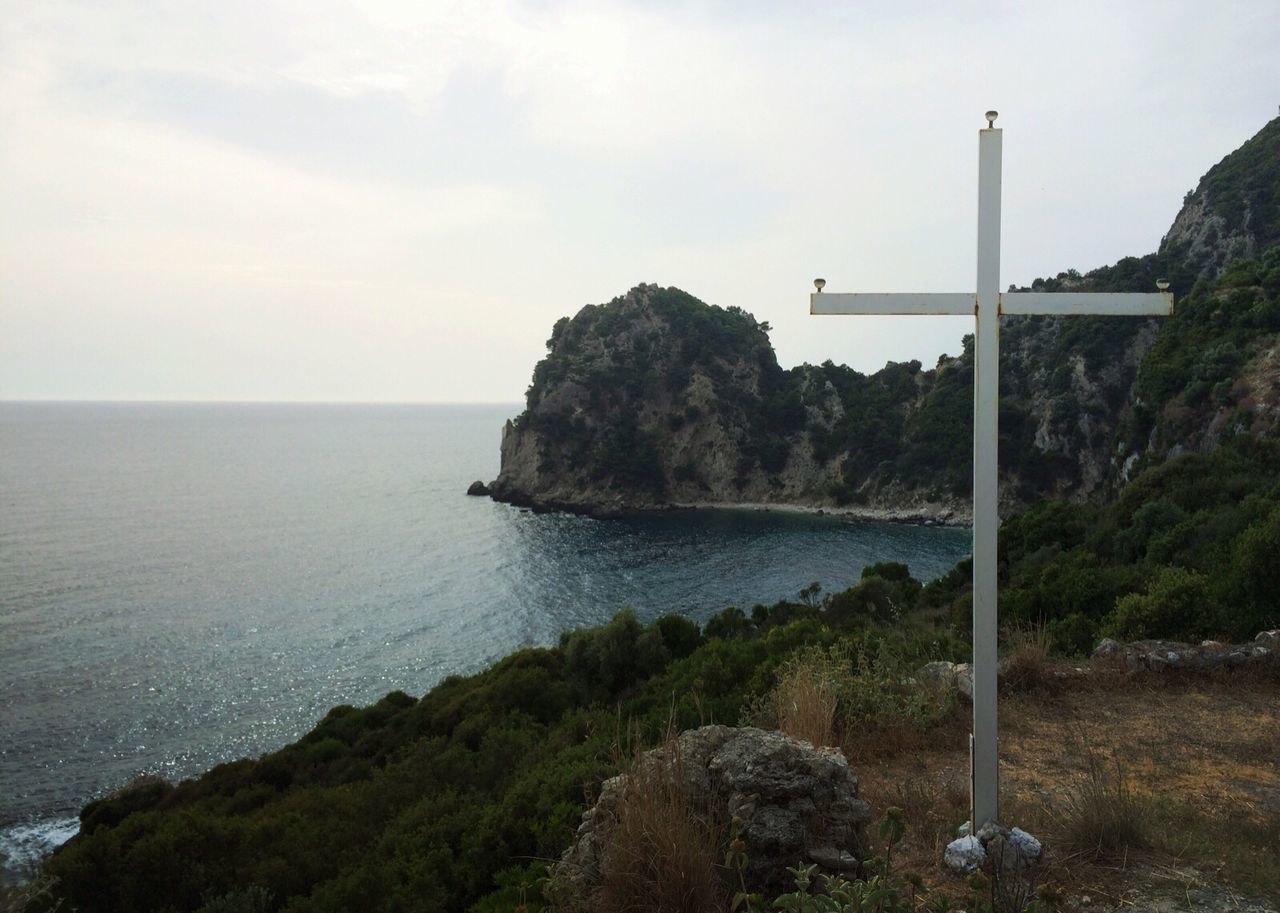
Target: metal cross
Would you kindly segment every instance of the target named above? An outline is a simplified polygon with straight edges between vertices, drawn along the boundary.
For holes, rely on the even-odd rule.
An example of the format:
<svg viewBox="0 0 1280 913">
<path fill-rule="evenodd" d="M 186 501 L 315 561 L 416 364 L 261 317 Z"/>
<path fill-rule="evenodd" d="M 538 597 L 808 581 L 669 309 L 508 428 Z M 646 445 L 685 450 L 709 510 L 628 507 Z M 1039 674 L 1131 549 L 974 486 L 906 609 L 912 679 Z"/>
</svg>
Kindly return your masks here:
<svg viewBox="0 0 1280 913">
<path fill-rule="evenodd" d="M 993 127 L 997 112 L 986 112 L 987 127 L 979 131 L 979 181 L 976 292 L 929 294 L 823 294 L 824 280 L 814 280 L 818 291 L 810 295 L 811 315 L 971 315 L 975 317 L 975 351 L 973 487 L 973 729 L 971 737 L 971 834 L 988 822 L 998 822 L 997 687 L 998 371 L 999 316 L 1088 314 L 1162 316 L 1172 314 L 1173 300 L 1166 281 L 1159 280 L 1156 293 L 1079 293 L 999 292 L 1002 130 Z"/>
</svg>

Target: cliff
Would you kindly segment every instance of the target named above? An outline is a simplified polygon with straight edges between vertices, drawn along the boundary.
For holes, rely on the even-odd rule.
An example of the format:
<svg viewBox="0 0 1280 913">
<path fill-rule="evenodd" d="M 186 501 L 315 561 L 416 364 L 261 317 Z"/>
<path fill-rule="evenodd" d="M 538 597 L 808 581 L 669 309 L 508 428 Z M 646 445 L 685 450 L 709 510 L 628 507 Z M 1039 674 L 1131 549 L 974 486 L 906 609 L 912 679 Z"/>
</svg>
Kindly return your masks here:
<svg viewBox="0 0 1280 913">
<path fill-rule="evenodd" d="M 924 515 L 951 510 L 962 488 L 949 475 L 930 485 L 917 484 L 927 471 L 964 463 L 968 450 L 963 427 L 941 439 L 903 440 L 913 412 L 941 413 L 942 402 L 931 405 L 938 378 L 964 374 L 939 389 L 945 400 L 966 384 L 971 372 L 947 362 L 927 373 L 917 363 L 890 365 L 870 378 L 831 363 L 782 370 L 768 341 L 768 327 L 739 309 L 708 306 L 679 289 L 642 285 L 607 304 L 587 307 L 556 325 L 527 396 L 527 409 L 503 430 L 501 474 L 491 487 L 495 499 L 541 507 L 602 513 L 675 504 L 778 503 L 826 506 L 856 503 Z M 904 447 L 919 459 L 918 474 L 906 485 L 879 466 Z"/>
<path fill-rule="evenodd" d="M 893 364 L 868 376 L 830 362 L 782 370 L 769 344 L 767 327 L 739 308 L 708 306 L 679 289 L 642 285 L 604 305 L 590 305 L 557 323 L 528 392 L 526 410 L 503 430 L 501 471 L 492 488 L 494 498 L 533 507 L 602 513 L 676 505 L 750 503 L 850 509 L 875 517 L 965 519 L 971 464 L 972 350 L 925 370 L 919 363 Z M 1048 495 L 1081 500 L 1112 494 L 1139 468 L 1182 452 L 1207 450 L 1234 433 L 1272 434 L 1280 423 L 1280 309 L 1276 284 L 1280 217 L 1280 123 L 1278 118 L 1208 172 L 1190 194 L 1157 251 L 1082 274 L 1073 270 L 1031 283 L 1032 290 L 1147 291 L 1162 277 L 1170 278 L 1179 302 L 1173 318 L 1022 318 L 1003 321 L 1000 431 L 1002 509 L 1006 514 Z"/>
</svg>

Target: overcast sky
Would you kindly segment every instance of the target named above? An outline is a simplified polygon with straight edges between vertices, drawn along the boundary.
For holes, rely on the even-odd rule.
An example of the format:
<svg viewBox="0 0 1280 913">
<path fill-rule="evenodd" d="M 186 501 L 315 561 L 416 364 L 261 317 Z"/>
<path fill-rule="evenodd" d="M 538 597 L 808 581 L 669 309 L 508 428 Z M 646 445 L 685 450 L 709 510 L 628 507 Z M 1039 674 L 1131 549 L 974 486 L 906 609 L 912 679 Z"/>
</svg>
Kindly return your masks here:
<svg viewBox="0 0 1280 913">
<path fill-rule="evenodd" d="M 518 401 L 556 319 L 645 282 L 677 286 L 710 303 L 741 306 L 768 322 L 783 366 L 828 358 L 864 369 L 956 351 L 967 321 L 954 318 L 809 318 L 811 278 L 825 275 L 831 291 L 966 291 L 974 286 L 977 133 L 986 108 L 999 108 L 1004 137 L 1003 285 L 1153 251 L 1198 176 L 1277 115 L 1280 89 L 1280 9 L 1275 2 L 828 3 L 398 2 L 3 2 L 0 20 L 0 398 L 426 401 Z"/>
</svg>

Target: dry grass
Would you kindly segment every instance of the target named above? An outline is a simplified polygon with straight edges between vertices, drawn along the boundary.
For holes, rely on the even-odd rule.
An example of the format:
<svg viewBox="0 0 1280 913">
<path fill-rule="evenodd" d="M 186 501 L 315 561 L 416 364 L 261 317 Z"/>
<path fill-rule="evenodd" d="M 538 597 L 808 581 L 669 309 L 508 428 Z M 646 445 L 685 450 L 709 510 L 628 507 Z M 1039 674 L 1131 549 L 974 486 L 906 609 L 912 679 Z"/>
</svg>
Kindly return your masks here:
<svg viewBox="0 0 1280 913">
<path fill-rule="evenodd" d="M 1054 819 L 1059 845 L 1064 849 L 1096 860 L 1121 859 L 1132 850 L 1151 846 L 1152 808 L 1149 798 L 1136 793 L 1132 784 L 1132 775 L 1118 754 L 1108 760 L 1100 757 L 1090 745 L 1083 748 L 1086 770 L 1084 778 L 1051 805 L 1050 814 Z"/>
<path fill-rule="evenodd" d="M 729 892 L 718 868 L 724 857 L 725 823 L 714 820 L 683 788 L 683 769 L 676 741 L 670 739 L 665 746 L 663 762 L 643 761 L 638 753 L 627 774 L 616 808 L 618 822 L 601 864 L 600 886 L 590 909 L 603 913 L 699 913 L 727 909 Z"/>
<path fill-rule="evenodd" d="M 1001 685 L 1010 691 L 1052 691 L 1060 684 L 1050 659 L 1049 639 L 1043 627 L 1024 627 L 1014 629 L 1006 635 L 1006 653 L 1001 668 Z"/>
<path fill-rule="evenodd" d="M 1001 817 L 1004 824 L 1021 826 L 1045 842 L 1049 881 L 1062 884 L 1071 895 L 1090 894 L 1096 903 L 1121 905 L 1121 898 L 1138 898 L 1151 878 L 1137 873 L 1177 869 L 1257 898 L 1280 895 L 1280 680 L 1243 671 L 1182 677 L 1097 674 L 1066 679 L 1055 691 L 1006 691 L 1001 698 Z M 903 867 L 923 872 L 931 885 L 953 894 L 960 887 L 939 865 L 942 849 L 966 816 L 968 761 L 963 735 L 969 724 L 959 715 L 934 731 L 934 741 L 898 753 L 853 759 L 863 795 L 877 810 L 898 804 L 908 815 L 907 839 L 899 854 Z M 1131 806 L 1129 813 L 1094 829 L 1092 838 L 1072 837 L 1071 815 L 1063 815 L 1064 803 L 1077 803 L 1081 813 L 1118 795 Z M 1124 818 L 1145 819 L 1146 828 L 1124 840 L 1113 839 L 1129 827 Z M 1105 847 L 1130 845 L 1110 858 L 1094 859 L 1099 842 Z M 1149 846 L 1136 848 L 1144 832 Z"/>
<path fill-rule="evenodd" d="M 771 696 L 771 709 L 775 715 L 777 728 L 782 732 L 820 747 L 839 745 L 836 730 L 836 717 L 839 694 L 839 678 L 841 671 L 831 655 L 820 651 L 807 651 L 789 660 L 780 672 L 778 683 Z"/>
<path fill-rule="evenodd" d="M 816 746 L 839 747 L 847 757 L 859 763 L 917 748 L 937 745 L 940 737 L 946 745 L 960 744 L 964 737 L 958 724 L 962 721 L 954 688 L 915 681 L 911 668 L 891 656 L 870 656 L 853 650 L 846 644 L 836 644 L 826 649 L 814 648 L 797 653 L 779 669 L 776 686 L 744 711 L 743 721 L 803 739 Z"/>
</svg>

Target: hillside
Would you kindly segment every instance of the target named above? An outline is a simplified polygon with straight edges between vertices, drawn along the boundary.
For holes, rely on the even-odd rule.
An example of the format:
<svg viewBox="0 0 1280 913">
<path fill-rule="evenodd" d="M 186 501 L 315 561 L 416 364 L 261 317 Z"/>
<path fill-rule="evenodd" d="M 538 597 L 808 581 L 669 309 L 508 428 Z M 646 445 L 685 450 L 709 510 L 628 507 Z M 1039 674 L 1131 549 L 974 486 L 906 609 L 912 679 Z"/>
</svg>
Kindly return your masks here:
<svg viewBox="0 0 1280 913">
<path fill-rule="evenodd" d="M 738 308 L 709 307 L 681 290 L 642 285 L 604 305 L 589 306 L 557 323 L 527 395 L 526 408 L 503 432 L 501 473 L 492 487 L 496 499 L 535 506 L 603 513 L 673 504 L 777 503 L 850 508 L 894 516 L 964 518 L 970 480 L 972 351 L 933 366 L 891 363 L 869 376 L 829 362 L 782 370 L 768 342 L 768 328 Z M 1235 432 L 1272 434 L 1280 417 L 1280 366 L 1275 337 L 1280 330 L 1280 257 L 1274 244 L 1280 232 L 1280 118 L 1207 172 L 1185 203 L 1157 252 L 1084 273 L 1070 271 L 1031 283 L 1032 290 L 1146 291 L 1168 276 L 1179 299 L 1173 318 L 1007 318 L 1002 325 L 1001 461 L 1003 506 L 1006 513 L 1051 494 L 1080 499 L 1113 493 L 1136 469 L 1181 452 L 1206 450 Z"/>
<path fill-rule="evenodd" d="M 881 909 L 1273 910 L 1280 888 L 1280 767 L 1275 751 L 1280 675 L 1280 443 L 1277 422 L 1280 249 L 1255 219 L 1266 200 L 1245 196 L 1256 257 L 1219 264 L 1166 249 L 1088 273 L 1037 280 L 1037 286 L 1146 287 L 1162 272 L 1181 284 L 1178 314 L 1159 324 L 1134 320 L 1127 333 L 1090 319 L 1016 321 L 1007 328 L 1003 463 L 1008 507 L 1041 491 L 1061 492 L 1007 518 L 1000 535 L 1003 816 L 1044 838 L 1044 865 L 1011 896 L 995 865 L 966 883 L 937 862 L 964 815 L 968 720 L 953 684 L 929 682 L 924 664 L 967 660 L 972 604 L 968 561 L 924 586 L 900 563 L 870 565 L 854 588 L 824 596 L 818 586 L 770 606 L 728 607 L 701 626 L 671 614 L 644 625 L 627 609 L 602 626 L 563 633 L 557 646 L 521 650 L 475 676 L 450 676 L 420 698 L 395 691 L 368 708 L 334 707 L 304 738 L 273 753 L 221 765 L 180 785 L 147 778 L 81 810 L 81 834 L 48 861 L 25 909 L 213 913 L 378 910 L 398 911 L 637 910 L 579 902 L 546 904 L 549 864 L 563 855 L 604 786 L 640 749 L 709 722 L 773 728 L 839 749 L 863 783 L 879 856 L 862 861 L 859 885 L 913 898 Z M 557 324 L 521 415 L 506 431 L 497 498 L 587 511 L 733 498 L 944 509 L 967 487 L 970 357 L 889 367 L 868 377 L 831 364 L 780 369 L 763 326 L 739 310 L 708 307 L 680 291 L 646 286 Z M 733 892 L 734 821 L 709 828 L 710 844 L 661 856 L 645 843 L 638 857 L 687 871 L 689 859 L 722 892 Z M 1101 638 L 1184 640 L 1223 660 L 1192 669 L 1165 645 L 1146 643 L 1147 669 L 1088 659 Z M 1269 187 L 1230 156 L 1217 168 L 1250 176 L 1240 187 Z M 1216 202 L 1233 199 L 1211 172 L 1200 184 Z M 781 896 L 769 909 L 819 909 Z M 1279 121 L 1260 133 L 1275 151 Z"/>
<path fill-rule="evenodd" d="M 633 749 L 710 721 L 793 730 L 785 715 L 817 674 L 829 699 L 829 736 L 868 785 L 874 815 L 883 822 L 888 806 L 904 808 L 909 826 L 906 862 L 953 901 L 945 909 L 990 909 L 964 900 L 965 884 L 939 871 L 940 848 L 962 817 L 966 720 L 953 690 L 937 691 L 916 672 L 927 662 L 965 660 L 971 596 L 967 564 L 923 587 L 900 564 L 868 566 L 859 585 L 832 595 L 722 611 L 701 627 L 674 615 L 643 625 L 627 610 L 598 628 L 565 633 L 555 648 L 521 650 L 475 676 L 451 676 L 419 699 L 396 691 L 369 708 L 336 707 L 298 742 L 256 759 L 225 764 L 176 786 L 151 779 L 84 807 L 81 835 L 46 864 L 54 894 L 31 909 L 75 908 L 85 911 L 474 911 L 540 910 L 544 868 L 570 845 L 582 814 Z M 1047 666 L 1045 650 L 1088 653 L 1098 637 L 1251 640 L 1259 629 L 1280 627 L 1274 595 L 1280 582 L 1280 445 L 1243 436 L 1207 455 L 1185 455 L 1145 472 L 1106 508 L 1051 500 L 1009 522 L 1001 540 L 1007 738 L 1006 759 L 1012 817 L 1048 839 L 1049 880 L 1079 893 L 1095 892 L 1094 878 L 1118 896 L 1128 883 L 1116 865 L 1141 850 L 1143 865 L 1176 865 L 1188 875 L 1266 897 L 1280 885 L 1280 834 L 1274 827 L 1274 716 L 1280 667 L 1266 657 L 1254 668 L 1083 677 L 1076 661 Z M 1064 809 L 1116 784 L 1094 761 L 1111 757 L 1151 817 L 1142 835 L 1083 857 Z M 1143 754 L 1116 751 L 1140 730 Z M 1160 693 L 1143 699 L 1128 692 L 1149 686 Z M 1063 792 L 1045 797 L 1035 791 L 1051 783 Z"/>
</svg>

